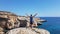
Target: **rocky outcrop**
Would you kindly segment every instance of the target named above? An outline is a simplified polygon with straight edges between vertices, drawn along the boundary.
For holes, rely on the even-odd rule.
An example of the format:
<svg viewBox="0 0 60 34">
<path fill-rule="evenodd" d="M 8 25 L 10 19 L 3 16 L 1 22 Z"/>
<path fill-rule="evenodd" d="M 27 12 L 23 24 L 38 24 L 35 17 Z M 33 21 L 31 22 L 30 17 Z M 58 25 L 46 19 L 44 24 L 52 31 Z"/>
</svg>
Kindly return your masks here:
<svg viewBox="0 0 60 34">
<path fill-rule="evenodd" d="M 17 20 L 17 15 L 14 14 L 14 13 L 6 12 L 6 11 L 0 11 L 0 27 L 4 27 L 5 28 L 7 27 L 8 29 L 14 28 L 14 23 L 16 23 Z M 5 26 L 7 26 L 5 27 Z M 2 25 L 3 24 L 3 25 Z"/>
<path fill-rule="evenodd" d="M 13 29 L 7 32 L 6 34 L 50 34 L 50 32 L 44 29 L 32 28 L 33 29 L 29 28 L 15 28 L 17 29 Z"/>
<path fill-rule="evenodd" d="M 45 31 L 48 32 L 49 31 L 43 30 L 42 28 L 41 31 L 38 29 L 33 28 L 32 30 L 31 28 L 17 28 L 17 27 L 24 26 L 24 27 L 29 27 L 30 26 L 30 17 L 27 17 L 27 16 L 19 16 L 13 13 L 7 12 L 6 11 L 0 11 L 0 34 L 3 34 L 6 33 L 6 34 L 39 34 L 41 32 L 41 33 L 44 32 L 45 33 Z M 34 16 L 33 20 L 34 20 L 34 22 L 32 26 L 38 26 L 37 23 L 43 24 L 41 23 L 41 19 L 40 18 L 35 18 Z M 9 29 L 7 33 L 5 32 L 5 29 Z M 14 28 L 17 28 L 17 29 L 14 29 Z M 12 29 L 11 31 L 10 29 Z M 44 21 L 44 20 L 43 20 Z M 10 30 L 10 31 L 9 30 Z M 38 30 L 38 31 L 37 30 Z"/>
<path fill-rule="evenodd" d="M 19 16 L 13 13 L 10 12 L 6 12 L 6 11 L 0 11 L 0 24 L 1 26 L 0 27 L 4 27 L 5 28 L 6 25 L 6 28 L 10 29 L 15 28 L 21 26 L 21 23 L 23 26 L 28 27 L 30 26 L 30 17 L 27 16 Z M 35 18 L 35 17 L 33 18 L 34 22 L 32 26 L 38 26 L 37 24 L 39 23 L 42 24 L 41 19 L 40 18 Z M 26 20 L 26 22 L 24 22 Z M 3 23 L 1 24 L 1 23 Z M 26 24 L 25 24 L 26 23 Z M 3 24 L 3 25 L 2 25 Z"/>
</svg>

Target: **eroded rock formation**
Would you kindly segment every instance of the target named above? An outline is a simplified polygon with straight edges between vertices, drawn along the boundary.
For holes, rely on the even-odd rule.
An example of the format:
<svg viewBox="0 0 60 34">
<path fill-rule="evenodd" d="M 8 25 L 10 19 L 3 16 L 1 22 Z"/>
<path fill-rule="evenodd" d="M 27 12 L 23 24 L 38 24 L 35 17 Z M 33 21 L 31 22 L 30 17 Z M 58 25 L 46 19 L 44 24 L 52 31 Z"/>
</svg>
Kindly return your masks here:
<svg viewBox="0 0 60 34">
<path fill-rule="evenodd" d="M 29 27 L 30 23 L 30 17 L 24 16 L 19 16 L 13 13 L 8 12 L 4 11 L 0 11 L 0 33 L 2 34 L 6 33 L 6 30 L 9 29 L 9 30 L 14 28 L 21 27 Z M 34 22 L 32 26 L 39 26 L 37 25 L 38 23 L 42 24 L 40 18 L 33 18 L 34 20 Z"/>
</svg>

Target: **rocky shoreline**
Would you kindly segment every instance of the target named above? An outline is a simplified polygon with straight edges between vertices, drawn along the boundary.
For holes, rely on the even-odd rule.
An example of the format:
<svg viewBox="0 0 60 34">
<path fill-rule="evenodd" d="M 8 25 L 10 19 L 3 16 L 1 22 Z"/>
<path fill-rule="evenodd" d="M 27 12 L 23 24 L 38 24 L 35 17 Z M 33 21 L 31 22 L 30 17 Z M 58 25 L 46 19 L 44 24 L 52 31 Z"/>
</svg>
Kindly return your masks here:
<svg viewBox="0 0 60 34">
<path fill-rule="evenodd" d="M 5 12 L 5 11 L 0 11 L 0 34 L 51 34 L 47 30 L 44 30 L 45 29 L 31 28 L 31 27 L 37 27 L 38 26 L 38 23 L 40 25 L 42 24 L 42 22 L 45 22 L 46 21 L 39 18 L 33 17 L 34 22 L 33 23 L 32 25 L 30 24 L 30 17 L 27 16 L 19 16 L 14 14 L 15 13 Z M 22 27 L 24 27 L 23 29 Z M 30 27 L 30 26 L 32 26 Z M 28 27 L 26 28 L 26 27 Z"/>
</svg>

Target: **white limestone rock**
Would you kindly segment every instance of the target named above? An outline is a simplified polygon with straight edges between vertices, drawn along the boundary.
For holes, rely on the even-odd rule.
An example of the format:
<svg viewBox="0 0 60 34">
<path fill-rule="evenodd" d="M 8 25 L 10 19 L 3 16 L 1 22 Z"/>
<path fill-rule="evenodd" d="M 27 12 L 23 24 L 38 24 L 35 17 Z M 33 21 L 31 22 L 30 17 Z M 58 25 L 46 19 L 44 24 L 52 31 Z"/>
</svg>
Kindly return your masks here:
<svg viewBox="0 0 60 34">
<path fill-rule="evenodd" d="M 11 30 L 6 33 L 7 34 L 50 34 L 50 32 L 47 32 L 49 31 L 42 29 L 34 28 L 30 29 L 32 28 L 18 28 Z"/>
</svg>

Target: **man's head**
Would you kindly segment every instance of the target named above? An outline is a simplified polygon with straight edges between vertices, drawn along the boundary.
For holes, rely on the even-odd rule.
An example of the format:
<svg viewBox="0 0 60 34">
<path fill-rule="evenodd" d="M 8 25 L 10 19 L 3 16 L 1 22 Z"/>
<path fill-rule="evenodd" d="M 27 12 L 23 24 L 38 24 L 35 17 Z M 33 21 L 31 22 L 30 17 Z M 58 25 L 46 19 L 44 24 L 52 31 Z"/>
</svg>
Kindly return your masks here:
<svg viewBox="0 0 60 34">
<path fill-rule="evenodd" d="M 29 15 L 32 16 L 32 15 L 33 14 Z"/>
</svg>

